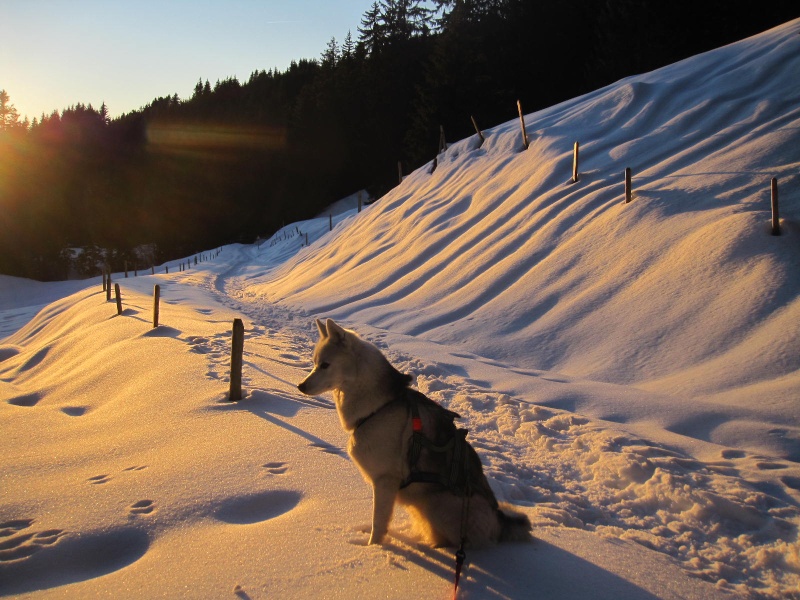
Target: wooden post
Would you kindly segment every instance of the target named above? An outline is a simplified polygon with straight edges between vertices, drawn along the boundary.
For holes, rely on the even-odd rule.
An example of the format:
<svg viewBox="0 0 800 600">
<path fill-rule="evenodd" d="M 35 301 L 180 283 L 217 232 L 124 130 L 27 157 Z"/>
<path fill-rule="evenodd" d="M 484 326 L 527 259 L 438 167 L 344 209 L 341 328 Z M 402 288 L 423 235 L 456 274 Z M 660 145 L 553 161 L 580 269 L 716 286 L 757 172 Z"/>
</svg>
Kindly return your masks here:
<svg viewBox="0 0 800 600">
<path fill-rule="evenodd" d="M 529 146 L 529 142 L 526 130 L 524 118 L 521 106 L 521 103 L 518 99 L 517 104 L 518 110 L 521 126 L 524 149 L 527 150 Z"/>
<path fill-rule="evenodd" d="M 358 213 L 360 213 L 362 209 L 362 193 L 360 190 L 358 193 Z"/>
<path fill-rule="evenodd" d="M 104 268 L 102 271 L 102 291 L 106 291 L 107 284 L 107 280 L 106 271 Z"/>
<path fill-rule="evenodd" d="M 441 152 L 446 150 L 447 148 L 444 129 L 442 125 L 440 125 L 440 129 L 439 148 L 438 153 L 442 153 Z"/>
<path fill-rule="evenodd" d="M 244 329 L 242 320 L 237 318 L 233 323 L 232 344 L 231 365 L 229 401 L 236 401 L 241 400 L 242 396 L 241 384 L 242 378 L 243 351 L 244 339 Z"/>
<path fill-rule="evenodd" d="M 305 245 L 307 246 L 309 245 L 308 238 L 308 234 L 306 231 L 305 236 Z"/>
<path fill-rule="evenodd" d="M 438 165 L 438 156 L 435 156 L 432 162 L 432 166 L 429 172 L 429 174 L 432 174 L 434 172 Z"/>
<path fill-rule="evenodd" d="M 153 320 L 153 328 L 157 328 L 159 324 L 159 314 L 160 292 L 160 285 L 156 284 L 154 287 L 154 297 Z"/>
<path fill-rule="evenodd" d="M 169 274 L 169 267 L 167 264 L 165 267 L 165 274 Z"/>
<path fill-rule="evenodd" d="M 574 144 L 573 157 L 573 165 L 572 182 L 575 183 L 578 181 L 579 165 L 579 143 L 577 140 Z"/>
<path fill-rule="evenodd" d="M 332 223 L 332 214 L 329 214 L 329 231 L 332 231 L 333 226 Z"/>
<path fill-rule="evenodd" d="M 128 264 L 126 260 L 124 263 L 124 277 L 127 278 L 128 278 Z"/>
<path fill-rule="evenodd" d="M 631 172 L 631 168 L 625 168 L 625 203 L 629 203 L 632 199 Z"/>
<path fill-rule="evenodd" d="M 111 275 L 109 271 L 107 275 L 106 293 L 106 297 L 107 301 L 111 301 Z"/>
<path fill-rule="evenodd" d="M 122 314 L 122 310 L 121 297 L 119 285 L 120 284 L 116 283 L 114 285 L 115 294 L 117 309 L 117 314 L 120 315 Z"/>
<path fill-rule="evenodd" d="M 772 230 L 771 232 L 773 236 L 781 236 L 779 213 L 778 186 L 777 178 L 771 178 L 771 198 L 772 220 Z"/>
<path fill-rule="evenodd" d="M 474 116 L 470 116 L 471 120 L 474 128 L 475 128 L 476 132 L 479 137 L 480 141 L 479 147 L 483 144 L 485 140 L 484 136 L 479 128 L 475 119 Z"/>
</svg>

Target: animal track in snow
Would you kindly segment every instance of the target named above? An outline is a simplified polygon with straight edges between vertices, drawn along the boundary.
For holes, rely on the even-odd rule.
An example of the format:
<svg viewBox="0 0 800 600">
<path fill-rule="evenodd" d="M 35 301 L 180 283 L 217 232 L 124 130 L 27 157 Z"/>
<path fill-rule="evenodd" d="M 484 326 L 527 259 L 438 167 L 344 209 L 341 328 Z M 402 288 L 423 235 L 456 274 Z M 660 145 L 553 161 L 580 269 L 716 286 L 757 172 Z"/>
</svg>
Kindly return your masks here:
<svg viewBox="0 0 800 600">
<path fill-rule="evenodd" d="M 288 466 L 283 462 L 271 462 L 263 465 L 269 475 L 278 475 L 285 474 L 288 470 Z"/>
<path fill-rule="evenodd" d="M 0 538 L 8 538 L 0 542 L 0 563 L 22 560 L 40 551 L 46 547 L 56 544 L 60 538 L 67 534 L 61 529 L 51 529 L 43 531 L 19 533 L 30 528 L 34 521 L 33 519 L 19 519 L 0 523 Z"/>
<path fill-rule="evenodd" d="M 152 500 L 144 499 L 136 502 L 129 507 L 129 511 L 131 515 L 147 515 L 152 514 L 155 510 L 155 505 Z"/>
<path fill-rule="evenodd" d="M 110 475 L 106 474 L 97 475 L 89 478 L 87 482 L 94 485 L 98 485 L 108 483 L 112 479 Z"/>
<path fill-rule="evenodd" d="M 110 474 L 99 474 L 101 475 L 96 475 L 87 479 L 87 483 L 95 485 L 99 485 L 107 483 L 113 479 Z M 139 471 L 149 468 L 145 465 L 135 465 L 123 469 L 122 472 L 130 472 Z"/>
<path fill-rule="evenodd" d="M 148 468 L 148 466 L 146 465 L 142 465 L 140 466 L 133 466 L 123 469 L 124 472 L 135 471 L 140 471 Z"/>
</svg>

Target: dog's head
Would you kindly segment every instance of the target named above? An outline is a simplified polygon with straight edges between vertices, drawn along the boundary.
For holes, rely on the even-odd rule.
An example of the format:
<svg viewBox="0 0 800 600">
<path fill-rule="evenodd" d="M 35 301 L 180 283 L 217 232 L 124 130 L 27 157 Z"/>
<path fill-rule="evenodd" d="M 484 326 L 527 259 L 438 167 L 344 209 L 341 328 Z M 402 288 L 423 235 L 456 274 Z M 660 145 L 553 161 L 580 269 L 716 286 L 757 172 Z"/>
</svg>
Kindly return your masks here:
<svg viewBox="0 0 800 600">
<path fill-rule="evenodd" d="M 320 334 L 320 338 L 314 350 L 313 359 L 314 366 L 312 371 L 298 386 L 298 390 L 307 395 L 316 395 L 329 391 L 342 388 L 349 379 L 355 378 L 357 367 L 355 353 L 352 348 L 354 334 L 342 328 L 330 318 L 324 323 L 317 318 L 316 323 Z"/>
</svg>

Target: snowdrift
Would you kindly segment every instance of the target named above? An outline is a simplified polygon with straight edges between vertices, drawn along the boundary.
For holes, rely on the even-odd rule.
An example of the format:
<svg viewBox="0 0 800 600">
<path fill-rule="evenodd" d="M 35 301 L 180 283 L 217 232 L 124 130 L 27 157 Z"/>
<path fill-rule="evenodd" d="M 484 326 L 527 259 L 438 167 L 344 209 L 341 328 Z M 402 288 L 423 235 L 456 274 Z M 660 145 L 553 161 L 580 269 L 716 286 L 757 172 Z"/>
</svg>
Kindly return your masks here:
<svg viewBox="0 0 800 600">
<path fill-rule="evenodd" d="M 800 293 L 798 225 L 800 55 L 796 21 L 774 31 L 608 87 L 525 117 L 531 146 L 523 152 L 518 119 L 485 131 L 486 142 L 480 148 L 477 136 L 456 143 L 440 156 L 434 173 L 429 164 L 343 228 L 250 288 L 266 299 L 300 305 L 308 310 L 461 347 L 521 367 L 554 370 L 570 375 L 745 406 L 767 396 L 778 414 L 798 416 L 796 399 L 800 396 Z M 779 179 L 783 236 L 770 237 L 770 178 Z M 580 182 L 571 184 L 573 141 L 580 141 Z M 633 171 L 633 203 L 623 204 L 623 170 Z"/>
</svg>

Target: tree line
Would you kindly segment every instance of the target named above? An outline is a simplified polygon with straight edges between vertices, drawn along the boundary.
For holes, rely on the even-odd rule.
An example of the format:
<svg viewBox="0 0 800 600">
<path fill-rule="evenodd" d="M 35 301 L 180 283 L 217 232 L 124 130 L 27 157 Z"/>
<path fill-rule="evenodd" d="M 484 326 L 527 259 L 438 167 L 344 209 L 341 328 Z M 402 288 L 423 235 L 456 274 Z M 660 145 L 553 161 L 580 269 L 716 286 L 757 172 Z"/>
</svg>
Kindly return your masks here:
<svg viewBox="0 0 800 600">
<path fill-rule="evenodd" d="M 285 70 L 257 70 L 243 83 L 233 76 L 212 84 L 200 78 L 191 97 L 161 96 L 139 110 L 111 119 L 105 104 L 98 109 L 80 104 L 21 122 L 7 91 L 0 92 L 0 272 L 45 280 L 93 274 L 101 254 L 114 270 L 137 261 L 136 249 L 146 246 L 158 262 L 231 242 L 251 242 L 259 235 L 268 235 L 285 223 L 312 217 L 336 199 L 365 187 L 376 198 L 397 183 L 397 161 L 407 172 L 434 158 L 441 126 L 452 141 L 472 134 L 471 115 L 486 128 L 514 118 L 516 99 L 530 112 L 579 95 L 632 74 L 640 73 L 752 35 L 799 16 L 794 1 L 664 0 L 379 0 L 368 7 L 354 33 L 330 40 L 319 58 L 296 60 Z"/>
</svg>

